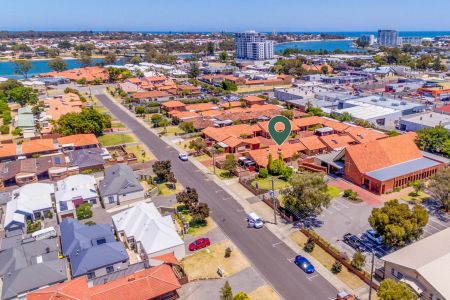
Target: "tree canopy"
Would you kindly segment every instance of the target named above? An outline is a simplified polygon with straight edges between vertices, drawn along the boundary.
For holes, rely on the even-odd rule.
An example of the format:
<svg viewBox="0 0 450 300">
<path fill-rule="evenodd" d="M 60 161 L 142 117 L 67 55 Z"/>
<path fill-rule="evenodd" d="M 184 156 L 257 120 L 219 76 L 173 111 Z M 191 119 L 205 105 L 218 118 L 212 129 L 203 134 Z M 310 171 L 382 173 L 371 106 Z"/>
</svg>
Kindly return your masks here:
<svg viewBox="0 0 450 300">
<path fill-rule="evenodd" d="M 28 87 L 19 86 L 11 89 L 7 92 L 7 94 L 10 100 L 16 103 L 18 103 L 22 106 L 24 106 L 27 104 L 33 105 L 37 103 L 38 97 L 38 95 L 32 88 Z"/>
<path fill-rule="evenodd" d="M 437 153 L 441 153 L 445 155 L 450 156 L 450 133 L 447 129 L 442 126 L 437 126 L 433 128 L 428 128 L 422 129 L 417 131 L 417 136 L 416 143 L 420 149 L 431 152 Z"/>
<path fill-rule="evenodd" d="M 392 279 L 384 279 L 381 283 L 377 292 L 377 295 L 380 300 L 415 300 L 418 298 L 415 294 L 406 284 L 401 282 L 397 282 Z"/>
<path fill-rule="evenodd" d="M 32 66 L 31 62 L 27 60 L 15 60 L 14 63 L 14 73 L 20 75 L 24 76 L 26 78 L 28 77 L 28 73 Z"/>
<path fill-rule="evenodd" d="M 386 244 L 394 246 L 401 246 L 420 237 L 424 226 L 428 223 L 428 213 L 426 209 L 419 205 L 415 205 L 411 210 L 407 203 L 400 203 L 397 199 L 386 202 L 382 208 L 374 208 L 369 219 L 370 224 L 383 238 Z"/>
<path fill-rule="evenodd" d="M 287 204 L 298 211 L 303 218 L 311 215 L 316 215 L 321 213 L 323 207 L 327 207 L 331 200 L 330 196 L 327 189 L 327 186 L 324 180 L 324 175 L 319 173 L 301 172 L 293 175 L 290 181 L 292 188 L 288 188 L 282 191 L 283 199 L 284 203 Z"/>
<path fill-rule="evenodd" d="M 83 109 L 81 113 L 69 113 L 61 116 L 59 120 L 55 121 L 55 131 L 61 134 L 66 135 L 78 134 L 87 133 L 93 133 L 97 135 L 101 135 L 104 129 L 111 128 L 111 115 L 101 113 L 93 108 L 87 108 Z"/>
<path fill-rule="evenodd" d="M 170 160 L 163 160 L 161 161 L 157 161 L 152 165 L 152 169 L 155 174 L 158 178 L 158 180 L 164 182 L 168 180 L 169 175 L 171 172 L 171 164 Z"/>
<path fill-rule="evenodd" d="M 432 177 L 428 183 L 427 189 L 429 194 L 435 199 L 441 203 L 445 210 L 450 210 L 450 168 L 446 168 L 439 171 Z"/>
<path fill-rule="evenodd" d="M 48 67 L 57 72 L 61 72 L 66 70 L 67 69 L 67 65 L 66 61 L 61 58 L 58 57 L 49 61 L 48 62 Z"/>
</svg>

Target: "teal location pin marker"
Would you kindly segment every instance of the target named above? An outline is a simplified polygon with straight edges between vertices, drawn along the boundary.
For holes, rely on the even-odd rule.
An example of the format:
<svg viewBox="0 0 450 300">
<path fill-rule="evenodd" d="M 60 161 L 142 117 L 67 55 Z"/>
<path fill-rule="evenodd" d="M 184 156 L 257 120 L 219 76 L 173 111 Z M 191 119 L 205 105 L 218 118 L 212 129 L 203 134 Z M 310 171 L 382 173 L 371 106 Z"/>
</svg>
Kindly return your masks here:
<svg viewBox="0 0 450 300">
<path fill-rule="evenodd" d="M 270 119 L 268 127 L 269 133 L 273 140 L 280 146 L 287 140 L 290 135 L 291 131 L 291 125 L 290 121 L 287 117 L 280 115 L 279 115 L 272 118 Z M 284 125 L 284 129 L 281 131 L 276 130 L 276 124 L 279 124 L 277 123 L 281 123 Z"/>
</svg>

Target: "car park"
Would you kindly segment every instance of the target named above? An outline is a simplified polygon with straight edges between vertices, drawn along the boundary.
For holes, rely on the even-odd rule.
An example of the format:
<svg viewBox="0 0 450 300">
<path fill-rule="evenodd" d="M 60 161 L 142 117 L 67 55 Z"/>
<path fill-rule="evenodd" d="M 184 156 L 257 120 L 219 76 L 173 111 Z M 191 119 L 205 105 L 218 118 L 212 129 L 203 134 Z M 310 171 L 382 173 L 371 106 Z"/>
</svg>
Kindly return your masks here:
<svg viewBox="0 0 450 300">
<path fill-rule="evenodd" d="M 350 233 L 348 233 L 344 235 L 343 241 L 348 245 L 354 249 L 358 251 L 364 251 L 364 247 L 361 241 L 357 236 Z"/>
<path fill-rule="evenodd" d="M 300 255 L 299 255 L 295 257 L 294 263 L 304 271 L 305 273 L 310 274 L 314 273 L 315 269 L 311 262 L 306 258 Z"/>
<path fill-rule="evenodd" d="M 377 245 L 381 245 L 383 244 L 383 240 L 382 236 L 378 234 L 375 230 L 371 229 L 369 229 L 365 234 L 366 237 L 371 241 Z"/>
<path fill-rule="evenodd" d="M 180 160 L 185 161 L 189 160 L 188 159 L 188 154 L 184 153 L 179 153 L 179 156 L 178 156 Z"/>
<path fill-rule="evenodd" d="M 192 251 L 198 250 L 204 248 L 208 246 L 210 246 L 210 242 L 209 238 L 200 238 L 189 244 L 189 250 Z"/>
</svg>

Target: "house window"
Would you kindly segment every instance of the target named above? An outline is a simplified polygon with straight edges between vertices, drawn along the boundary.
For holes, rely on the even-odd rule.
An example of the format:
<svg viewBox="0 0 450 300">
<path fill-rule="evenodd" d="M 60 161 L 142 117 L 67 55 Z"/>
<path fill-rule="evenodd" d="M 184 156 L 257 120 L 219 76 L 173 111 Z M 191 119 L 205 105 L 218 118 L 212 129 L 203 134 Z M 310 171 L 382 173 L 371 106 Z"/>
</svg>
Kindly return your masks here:
<svg viewBox="0 0 450 300">
<path fill-rule="evenodd" d="M 108 199 L 110 204 L 114 203 L 115 201 L 114 202 L 114 197 L 113 196 L 109 196 Z"/>
<path fill-rule="evenodd" d="M 89 202 L 93 205 L 95 205 L 97 203 L 96 199 L 93 199 Z"/>
<path fill-rule="evenodd" d="M 106 270 L 107 274 L 113 273 L 114 271 L 114 267 L 113 266 L 110 266 L 106 267 Z"/>
<path fill-rule="evenodd" d="M 96 278 L 95 277 L 95 273 L 94 272 L 90 272 L 86 274 L 88 275 L 87 276 L 89 280 L 92 279 Z"/>
<path fill-rule="evenodd" d="M 106 243 L 106 239 L 104 238 L 100 238 L 102 239 L 97 239 L 97 242 L 96 240 L 97 245 L 105 244 Z"/>
</svg>

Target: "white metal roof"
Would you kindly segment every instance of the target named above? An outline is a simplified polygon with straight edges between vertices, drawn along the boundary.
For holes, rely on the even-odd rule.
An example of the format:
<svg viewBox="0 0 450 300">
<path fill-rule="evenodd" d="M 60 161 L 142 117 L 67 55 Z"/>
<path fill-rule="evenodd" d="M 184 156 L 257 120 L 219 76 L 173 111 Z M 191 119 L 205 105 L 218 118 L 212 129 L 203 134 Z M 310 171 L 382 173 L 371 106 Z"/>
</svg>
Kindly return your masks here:
<svg viewBox="0 0 450 300">
<path fill-rule="evenodd" d="M 358 101 L 349 100 L 345 103 L 350 103 L 356 106 L 338 110 L 337 112 L 341 114 L 345 112 L 351 114 L 353 118 L 367 120 L 382 117 L 393 114 L 397 114 L 401 115 L 399 111 L 394 109 L 378 106 L 373 105 Z"/>
</svg>

